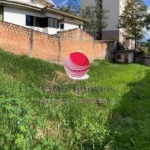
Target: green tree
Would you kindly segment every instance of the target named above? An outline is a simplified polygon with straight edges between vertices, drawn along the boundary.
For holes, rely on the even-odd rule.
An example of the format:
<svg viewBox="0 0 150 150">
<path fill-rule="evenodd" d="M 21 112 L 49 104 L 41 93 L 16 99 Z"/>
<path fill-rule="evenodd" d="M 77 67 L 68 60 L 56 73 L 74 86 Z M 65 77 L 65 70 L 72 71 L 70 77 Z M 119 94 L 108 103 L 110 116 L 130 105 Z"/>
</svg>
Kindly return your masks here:
<svg viewBox="0 0 150 150">
<path fill-rule="evenodd" d="M 74 0 L 69 0 L 67 4 L 65 5 L 61 5 L 57 6 L 60 11 L 61 9 L 61 11 L 75 15 L 76 15 L 83 18 L 89 20 L 86 22 L 84 22 L 83 26 L 83 30 L 84 30 L 89 33 L 96 36 L 97 38 L 100 34 L 102 29 L 103 29 L 107 26 L 106 19 L 109 17 L 105 14 L 109 11 L 102 9 L 101 5 L 102 6 L 101 2 L 99 0 L 95 0 L 96 4 L 95 6 L 88 6 L 84 9 L 80 9 L 82 8 L 77 4 L 76 0 L 72 1 Z"/>
<path fill-rule="evenodd" d="M 147 31 L 148 30 L 150 30 L 150 14 L 146 14 L 148 15 L 146 16 L 144 21 L 145 21 Z"/>
<path fill-rule="evenodd" d="M 77 2 L 77 0 L 70 0 L 64 5 L 59 4 L 61 5 L 57 5 L 57 8 L 61 11 L 71 14 L 79 16 L 81 8 L 80 7 Z"/>
<path fill-rule="evenodd" d="M 147 48 L 150 53 L 150 39 L 148 39 L 145 43 L 145 47 L 147 47 Z"/>
<path fill-rule="evenodd" d="M 99 0 L 95 0 L 96 5 L 94 6 L 88 6 L 84 9 L 81 10 L 80 16 L 82 16 L 82 17 L 87 19 L 88 21 L 89 19 L 89 22 L 85 22 L 84 25 L 84 30 L 90 33 L 92 33 L 97 36 L 101 33 L 102 29 L 106 28 L 107 26 L 106 19 L 107 21 L 108 17 L 106 14 L 108 13 L 108 10 L 102 9 L 102 4 Z"/>
<path fill-rule="evenodd" d="M 143 29 L 145 25 L 145 22 L 143 21 L 145 18 L 147 14 L 147 7 L 144 3 L 143 0 L 127 0 L 127 3 L 124 10 L 120 16 L 119 17 L 119 21 L 118 28 L 122 28 L 125 29 L 125 30 L 128 35 L 128 39 L 136 40 L 135 41 L 135 48 L 136 50 L 137 42 L 137 41 L 143 38 L 144 37 L 144 33 Z"/>
<path fill-rule="evenodd" d="M 144 53 L 144 54 L 149 56 L 150 54 L 150 39 L 148 39 L 148 40 L 140 43 L 140 47 L 141 49 Z"/>
</svg>

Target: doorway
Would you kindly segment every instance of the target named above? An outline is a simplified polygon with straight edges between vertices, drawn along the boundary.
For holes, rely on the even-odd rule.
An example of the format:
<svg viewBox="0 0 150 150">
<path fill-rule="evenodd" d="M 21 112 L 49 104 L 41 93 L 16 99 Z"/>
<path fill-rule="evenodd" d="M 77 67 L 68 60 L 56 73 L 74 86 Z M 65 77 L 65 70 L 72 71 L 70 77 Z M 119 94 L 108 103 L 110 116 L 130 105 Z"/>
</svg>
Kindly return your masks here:
<svg viewBox="0 0 150 150">
<path fill-rule="evenodd" d="M 128 63 L 128 53 L 124 55 L 124 59 L 125 63 Z"/>
</svg>

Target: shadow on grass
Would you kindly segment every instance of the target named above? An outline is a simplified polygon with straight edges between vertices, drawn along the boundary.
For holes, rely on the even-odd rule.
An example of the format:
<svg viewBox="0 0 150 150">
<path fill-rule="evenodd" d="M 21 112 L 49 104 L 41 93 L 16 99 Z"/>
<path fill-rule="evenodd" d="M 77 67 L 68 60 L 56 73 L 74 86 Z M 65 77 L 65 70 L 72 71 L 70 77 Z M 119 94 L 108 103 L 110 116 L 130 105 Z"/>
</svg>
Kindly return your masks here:
<svg viewBox="0 0 150 150">
<path fill-rule="evenodd" d="M 150 71 L 147 70 L 145 77 L 140 81 L 136 82 L 132 82 L 127 86 L 131 89 L 130 90 L 127 94 L 123 95 L 121 100 L 116 108 L 111 112 L 109 121 L 110 137 L 105 141 L 110 144 L 106 144 L 105 149 L 122 150 L 128 150 L 150 149 Z"/>
</svg>

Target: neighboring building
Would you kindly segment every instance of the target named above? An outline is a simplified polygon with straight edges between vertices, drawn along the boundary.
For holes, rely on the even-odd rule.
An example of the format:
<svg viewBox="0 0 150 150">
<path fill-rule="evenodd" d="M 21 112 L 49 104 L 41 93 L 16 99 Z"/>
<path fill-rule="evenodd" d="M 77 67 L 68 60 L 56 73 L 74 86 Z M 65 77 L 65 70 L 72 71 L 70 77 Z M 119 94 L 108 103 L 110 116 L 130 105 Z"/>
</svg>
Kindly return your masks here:
<svg viewBox="0 0 150 150">
<path fill-rule="evenodd" d="M 135 53 L 135 50 L 116 50 L 113 52 L 114 56 L 113 58 L 115 59 L 112 61 L 119 63 L 135 63 L 133 62 L 137 63 L 142 64 L 143 62 L 144 55 L 143 52 L 137 51 Z"/>
<path fill-rule="evenodd" d="M 117 28 L 119 17 L 123 11 L 126 4 L 126 1 L 128 0 L 100 0 L 102 3 L 102 8 L 107 10 L 110 12 L 107 14 L 109 18 L 106 20 L 108 25 L 105 29 L 102 30 L 102 40 L 105 40 L 114 38 L 114 37 L 122 43 L 127 47 L 130 49 L 132 49 L 136 46 L 134 46 L 134 41 L 130 40 L 127 40 L 126 38 L 127 36 L 124 30 L 125 29 L 119 29 Z M 95 4 L 95 0 L 81 0 L 81 7 L 84 8 L 87 6 L 92 5 L 94 6 Z"/>
<path fill-rule="evenodd" d="M 117 50 L 115 51 L 114 52 L 114 62 L 127 63 L 133 63 L 134 61 L 134 50 Z"/>
<path fill-rule="evenodd" d="M 71 29 L 80 28 L 78 27 L 82 28 L 84 20 L 85 22 L 86 20 L 79 17 L 62 12 L 56 9 L 53 4 L 50 3 L 45 0 L 14 0 L 16 1 L 8 0 L 0 0 L 0 20 L 3 21 L 10 23 L 11 23 L 25 27 L 34 29 L 35 30 L 50 34 L 55 34 L 59 31 L 69 30 Z"/>
</svg>

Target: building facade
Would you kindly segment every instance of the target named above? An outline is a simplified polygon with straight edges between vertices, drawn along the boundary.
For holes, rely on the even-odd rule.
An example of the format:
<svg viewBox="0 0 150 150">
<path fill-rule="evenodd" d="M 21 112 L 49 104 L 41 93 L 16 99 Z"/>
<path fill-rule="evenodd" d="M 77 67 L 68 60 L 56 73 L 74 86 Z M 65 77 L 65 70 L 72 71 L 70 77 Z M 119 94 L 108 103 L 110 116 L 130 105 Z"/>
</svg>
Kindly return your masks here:
<svg viewBox="0 0 150 150">
<path fill-rule="evenodd" d="M 57 34 L 58 31 L 62 31 L 69 30 L 81 27 L 82 29 L 83 23 L 85 20 L 79 17 L 62 12 L 55 8 L 54 9 L 54 5 L 50 3 L 45 0 L 14 0 L 16 1 L 8 0 L 0 0 L 0 20 L 3 21 L 10 23 L 11 23 L 22 26 L 27 28 L 31 28 L 38 31 L 49 34 L 54 35 L 52 34 Z"/>
<path fill-rule="evenodd" d="M 130 49 L 133 49 L 134 47 L 134 41 L 126 39 L 126 33 L 124 29 L 119 29 L 117 28 L 119 17 L 123 11 L 127 0 L 100 0 L 102 4 L 102 7 L 100 7 L 109 11 L 106 15 L 108 16 L 108 19 L 106 20 L 107 24 L 107 26 L 106 28 L 102 30 L 102 40 L 105 40 L 114 38 L 114 37 L 119 40 L 119 42 L 123 43 L 124 45 Z M 81 0 L 81 7 L 84 8 L 91 5 L 94 6 L 95 4 L 95 0 Z"/>
</svg>

